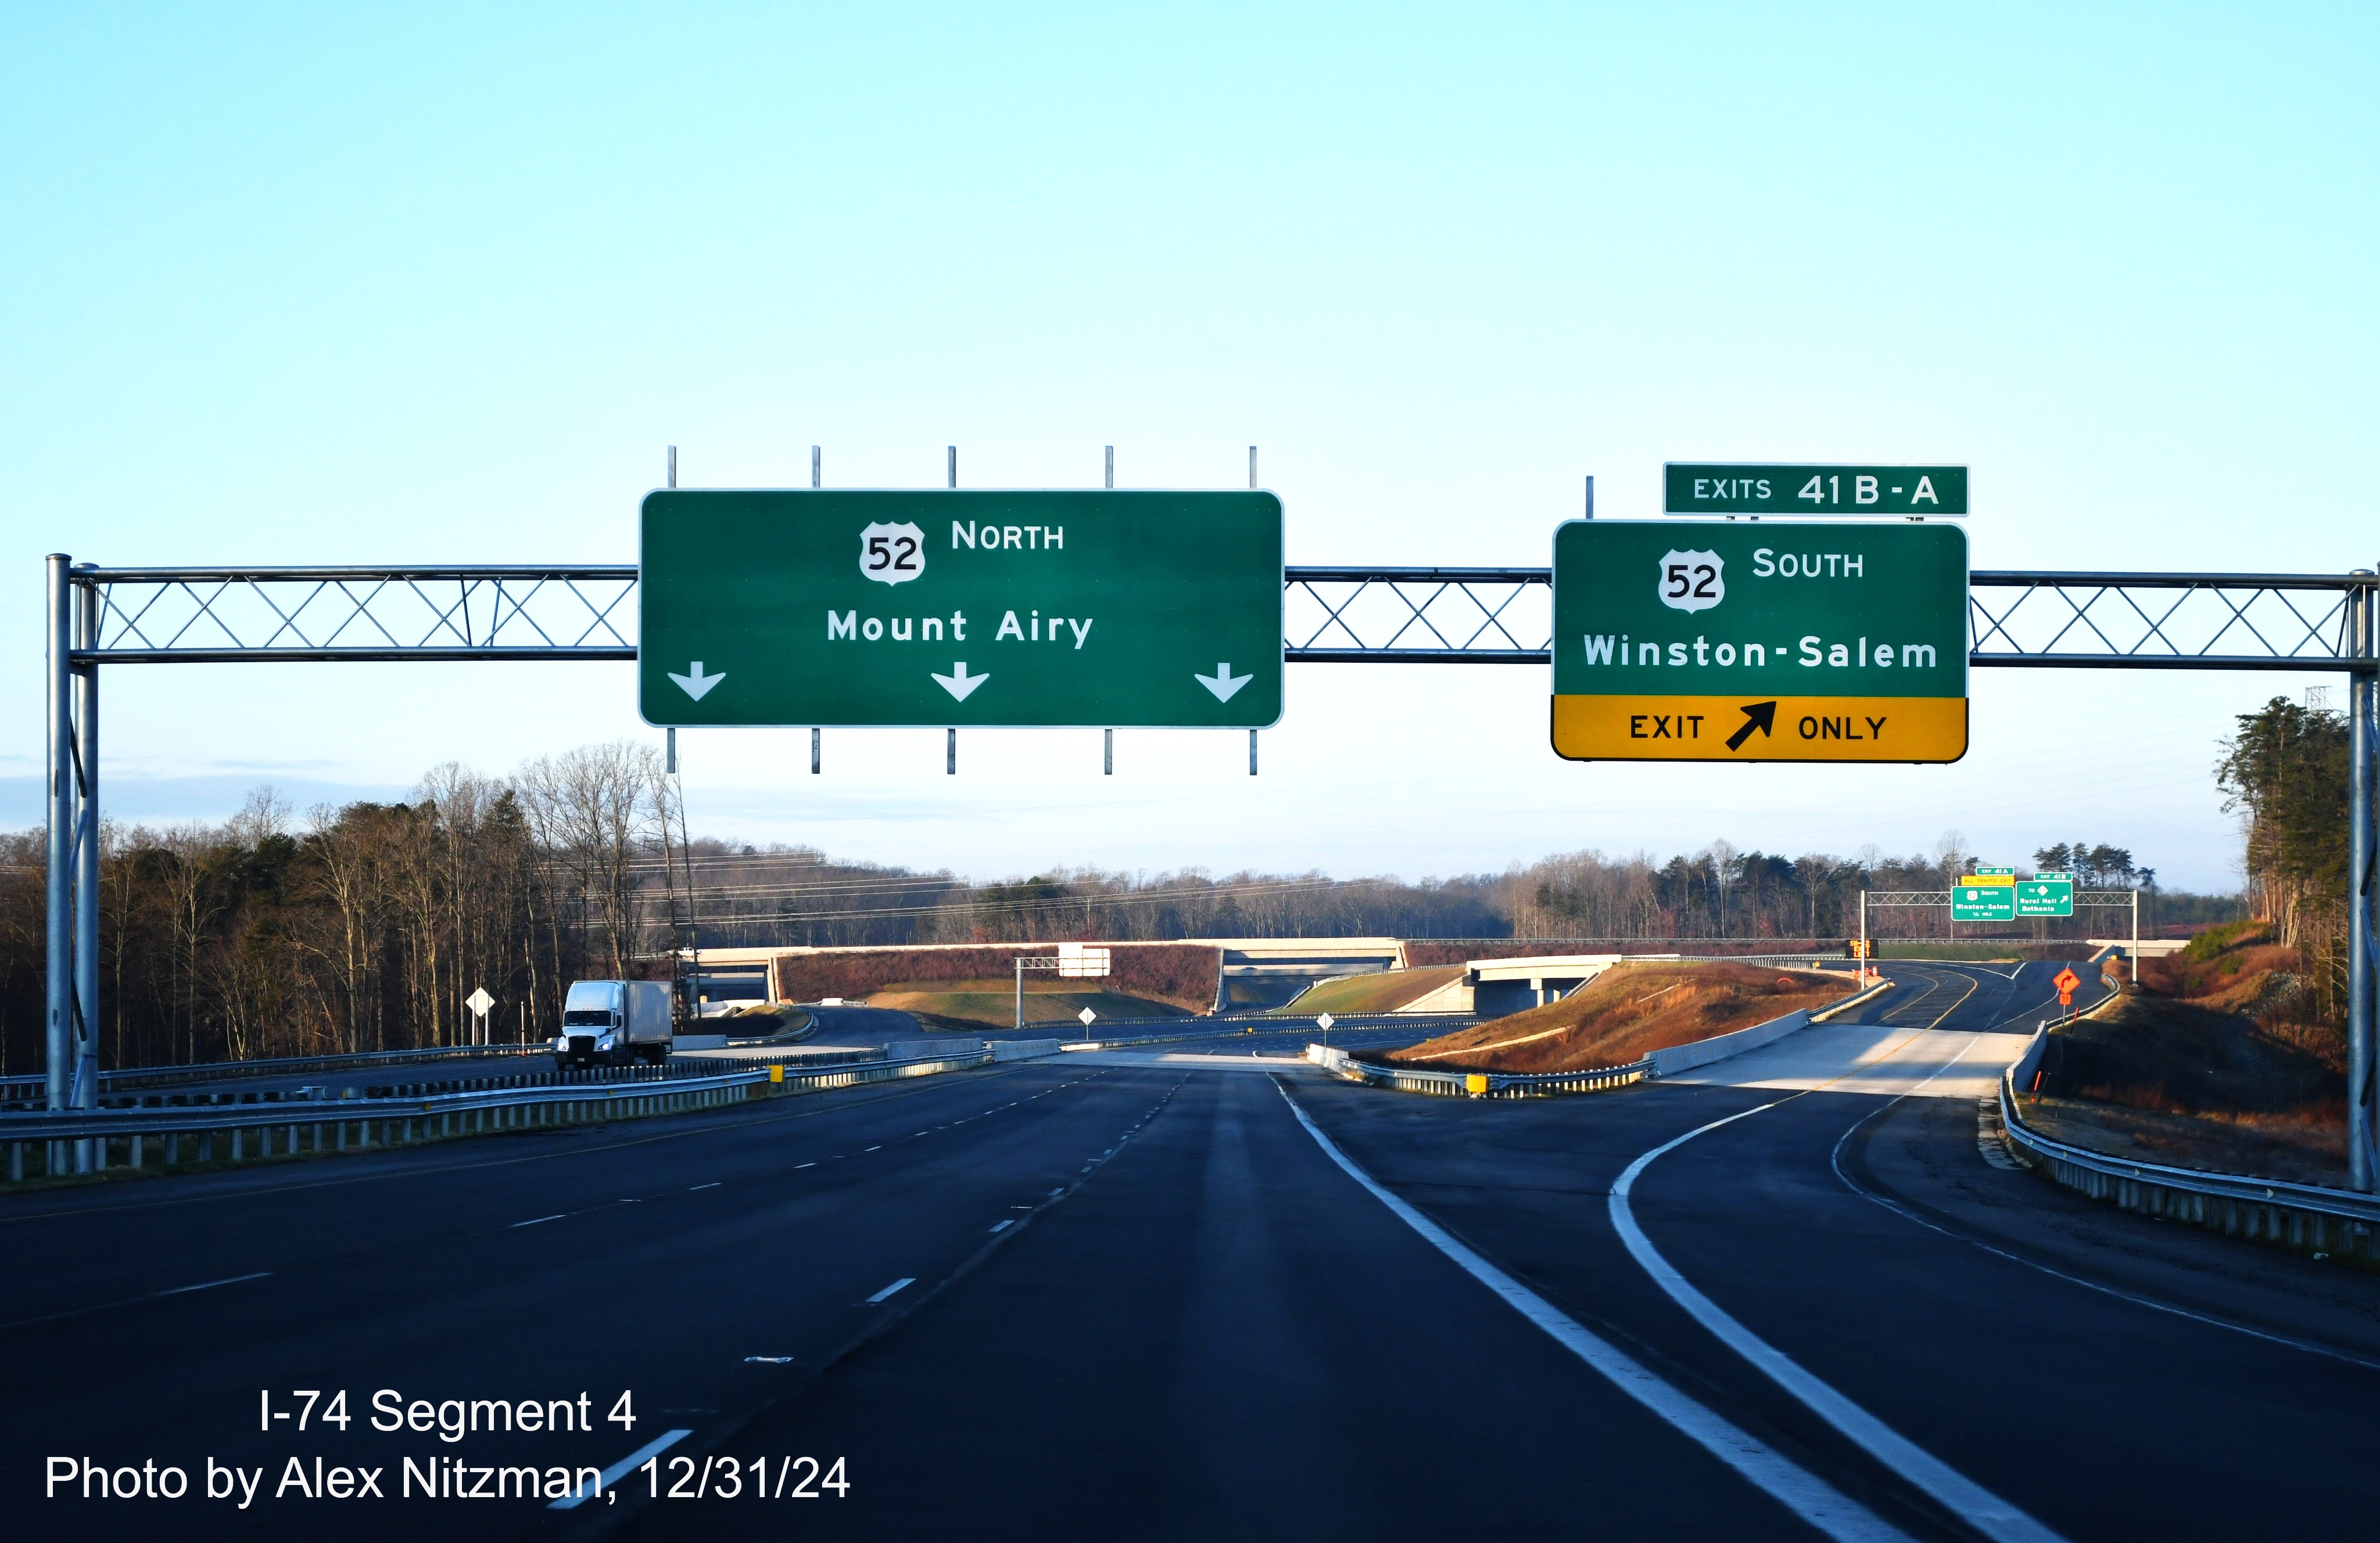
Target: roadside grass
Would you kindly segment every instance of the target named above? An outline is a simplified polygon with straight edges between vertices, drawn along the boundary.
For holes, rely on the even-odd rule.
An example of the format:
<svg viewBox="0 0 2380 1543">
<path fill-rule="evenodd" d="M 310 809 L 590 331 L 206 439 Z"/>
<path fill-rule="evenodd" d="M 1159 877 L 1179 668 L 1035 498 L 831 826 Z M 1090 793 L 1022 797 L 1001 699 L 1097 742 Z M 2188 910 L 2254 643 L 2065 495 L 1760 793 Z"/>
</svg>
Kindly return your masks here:
<svg viewBox="0 0 2380 1543">
<path fill-rule="evenodd" d="M 1324 980 L 1300 995 L 1291 1003 L 1269 1011 L 1273 1014 L 1309 1016 L 1327 1012 L 1336 1014 L 1384 1014 L 1394 1011 L 1463 977 L 1465 966 L 1458 965 L 1385 972 Z"/>
<path fill-rule="evenodd" d="M 1651 1051 L 1749 1027 L 1799 1010 L 1817 1010 L 1840 1001 L 1855 990 L 1850 979 L 1803 970 L 1785 971 L 1734 963 L 1682 961 L 1625 963 L 1608 971 L 1570 997 L 1386 1053 L 1386 1060 L 1442 1069 L 1538 1073 L 1627 1064 Z"/>
<path fill-rule="evenodd" d="M 2110 1014 L 2055 1032 L 2045 1060 L 2041 1098 L 2025 1100 L 2025 1116 L 2058 1138 L 2169 1164 L 2336 1185 L 2346 1175 L 2346 1042 L 2340 1030 L 2316 1020 L 2298 951 L 2275 944 L 2265 924 L 2245 922 L 2204 932 L 2180 954 L 2143 962 L 2142 980 Z"/>
</svg>

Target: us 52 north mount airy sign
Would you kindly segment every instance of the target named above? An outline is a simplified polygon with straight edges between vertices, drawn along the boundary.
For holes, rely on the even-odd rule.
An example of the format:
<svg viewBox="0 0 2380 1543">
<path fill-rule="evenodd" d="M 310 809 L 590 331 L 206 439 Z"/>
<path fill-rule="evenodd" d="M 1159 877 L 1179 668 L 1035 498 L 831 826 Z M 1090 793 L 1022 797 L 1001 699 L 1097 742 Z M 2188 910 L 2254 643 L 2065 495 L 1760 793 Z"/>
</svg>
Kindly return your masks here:
<svg viewBox="0 0 2380 1543">
<path fill-rule="evenodd" d="M 672 490 L 647 495 L 641 521 L 639 703 L 646 721 L 663 725 L 1269 727 L 1282 714 L 1282 510 L 1270 492 Z"/>
</svg>

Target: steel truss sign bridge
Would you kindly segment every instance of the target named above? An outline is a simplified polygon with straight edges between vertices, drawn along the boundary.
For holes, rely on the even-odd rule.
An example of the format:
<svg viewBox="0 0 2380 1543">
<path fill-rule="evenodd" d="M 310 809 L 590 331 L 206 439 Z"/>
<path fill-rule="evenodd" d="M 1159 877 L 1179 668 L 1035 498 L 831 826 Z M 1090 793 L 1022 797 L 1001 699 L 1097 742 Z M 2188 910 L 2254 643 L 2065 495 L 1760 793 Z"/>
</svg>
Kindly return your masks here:
<svg viewBox="0 0 2380 1543">
<path fill-rule="evenodd" d="M 98 1084 L 91 1006 L 98 1001 L 99 667 L 136 663 L 507 660 L 638 662 L 638 568 L 631 565 L 106 567 L 47 558 L 47 1064 L 52 1109 L 92 1108 Z M 2380 1165 L 2374 1145 L 2374 806 L 2380 719 L 2375 717 L 2374 576 L 2342 574 L 1977 571 L 1966 574 L 1964 667 L 2347 672 L 2352 732 L 2350 1046 L 2350 1183 L 2370 1191 Z M 1293 663 L 1549 663 L 1555 659 L 1550 567 L 1408 567 L 1362 565 L 1281 567 L 1279 660 Z M 1266 660 L 1235 657 L 1245 628 L 1235 624 L 1212 663 L 1224 680 L 1257 675 Z M 706 645 L 699 671 L 690 650 L 663 672 L 704 679 L 720 669 Z M 1941 639 L 1930 668 L 1946 682 L 1959 666 Z M 844 535 L 856 584 L 864 549 L 857 530 Z M 1206 674 L 1208 660 L 1167 662 L 1163 672 Z M 1704 541 L 1704 527 L 1670 526 L 1674 538 Z M 1067 619 L 1100 614 L 1076 602 L 1058 607 Z M 1270 722 L 1248 707 L 1220 723 Z M 1145 721 L 1174 721 L 1170 709 L 1152 705 Z"/>
</svg>

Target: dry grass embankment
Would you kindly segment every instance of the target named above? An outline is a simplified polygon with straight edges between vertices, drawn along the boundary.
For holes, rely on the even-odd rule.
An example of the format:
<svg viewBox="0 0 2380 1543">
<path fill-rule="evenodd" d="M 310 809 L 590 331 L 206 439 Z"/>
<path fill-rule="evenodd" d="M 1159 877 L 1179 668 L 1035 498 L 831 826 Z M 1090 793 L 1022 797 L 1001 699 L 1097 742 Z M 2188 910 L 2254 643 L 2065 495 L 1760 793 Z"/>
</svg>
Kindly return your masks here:
<svg viewBox="0 0 2380 1543">
<path fill-rule="evenodd" d="M 1274 1013 L 1308 1016 L 1326 1012 L 1340 1015 L 1391 1013 L 1462 978 L 1465 972 L 1463 965 L 1383 972 L 1322 981 Z"/>
<path fill-rule="evenodd" d="M 904 985 L 944 991 L 965 990 L 968 983 L 1012 978 L 1016 956 L 1043 958 L 1058 952 L 1053 942 L 940 949 L 892 949 L 780 955 L 774 965 L 775 990 L 784 1001 L 816 1002 L 830 996 L 855 1000 Z M 1164 1003 L 1193 1014 L 1209 1011 L 1216 998 L 1222 955 L 1218 948 L 1186 944 L 1137 944 L 1111 949 L 1112 974 L 1106 983 L 1125 996 Z"/>
<path fill-rule="evenodd" d="M 813 1016 L 806 1010 L 793 1003 L 755 1003 L 710 1020 L 706 1024 L 716 1025 L 719 1031 L 739 1036 L 764 1035 L 781 1037 L 798 1035 L 814 1026 Z"/>
<path fill-rule="evenodd" d="M 899 981 L 868 994 L 869 1006 L 907 1012 L 929 1027 L 966 1029 L 1014 1027 L 1016 1004 L 1014 980 Z M 1081 989 L 1090 983 L 1042 978 L 1026 980 L 1023 1000 L 1026 1025 L 1050 1024 L 1079 1029 L 1078 1015 L 1087 1006 L 1105 1021 L 1185 1017 L 1191 1015 L 1173 1004 L 1108 990 Z"/>
<path fill-rule="evenodd" d="M 2321 1184 L 2342 1184 L 2346 1174 L 2346 1043 L 2341 1031 L 2316 1021 L 2299 953 L 2272 943 L 2269 926 L 2244 922 L 2202 934 L 2184 954 L 2143 962 L 2142 984 L 2107 1014 L 2053 1035 L 2044 1059 L 2043 1097 L 2023 1099 L 2025 1118 L 2055 1138 L 2149 1161 Z"/>
<path fill-rule="evenodd" d="M 1784 971 L 1734 963 L 1681 961 L 1623 964 L 1608 971 L 1570 997 L 1529 1011 L 1480 1024 L 1392 1052 L 1389 1060 L 1441 1069 L 1539 1073 L 1628 1064 L 1652 1051 L 1750 1027 L 1799 1010 L 1819 1010 L 1852 993 L 1851 979 L 1804 971 Z"/>
</svg>

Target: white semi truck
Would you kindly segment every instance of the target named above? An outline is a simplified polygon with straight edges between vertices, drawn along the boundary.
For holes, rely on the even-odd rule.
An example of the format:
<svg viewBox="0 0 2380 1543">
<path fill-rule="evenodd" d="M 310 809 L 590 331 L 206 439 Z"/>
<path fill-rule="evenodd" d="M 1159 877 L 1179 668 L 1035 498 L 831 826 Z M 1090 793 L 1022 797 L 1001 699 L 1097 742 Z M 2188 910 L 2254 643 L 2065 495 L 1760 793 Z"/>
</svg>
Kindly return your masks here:
<svg viewBox="0 0 2380 1543">
<path fill-rule="evenodd" d="M 557 1060 L 565 1065 L 590 1066 L 599 1063 L 620 1064 L 641 1059 L 660 1065 L 673 1050 L 674 1037 L 671 988 L 667 983 L 653 981 L 585 980 L 572 983 L 566 995 L 561 1033 L 553 1043 Z"/>
</svg>

